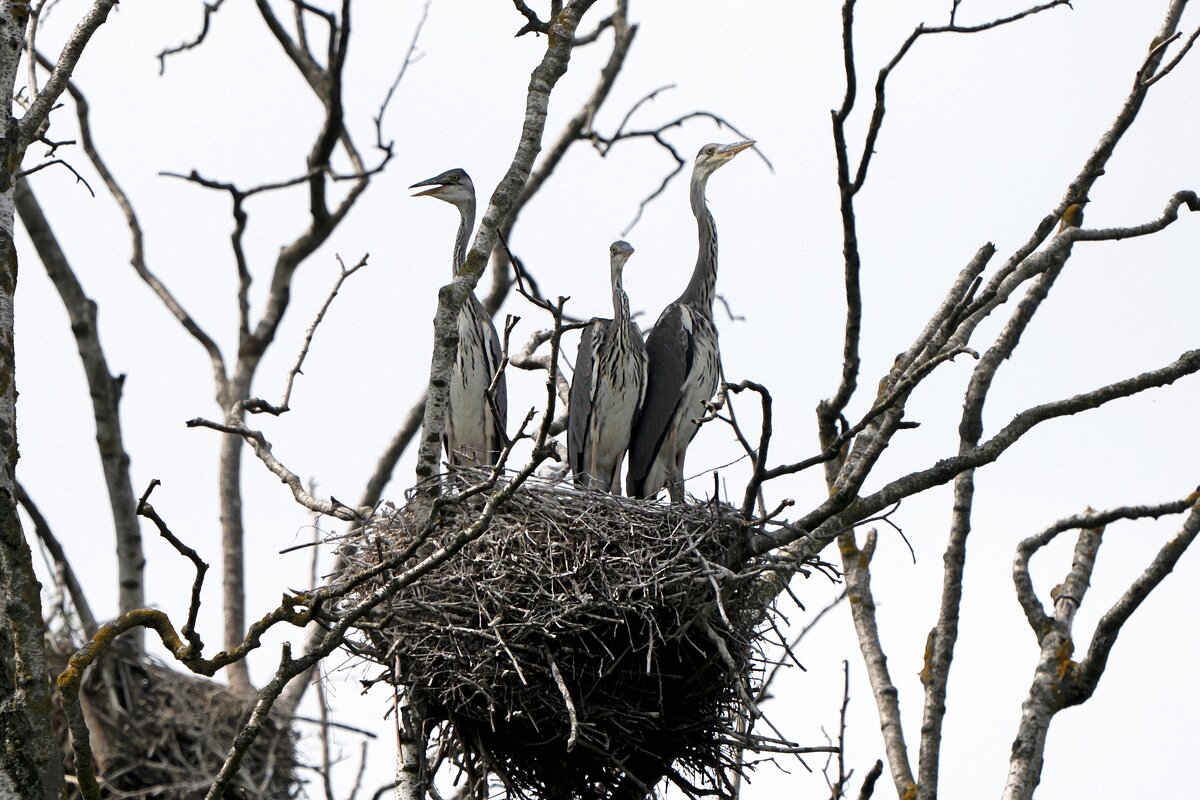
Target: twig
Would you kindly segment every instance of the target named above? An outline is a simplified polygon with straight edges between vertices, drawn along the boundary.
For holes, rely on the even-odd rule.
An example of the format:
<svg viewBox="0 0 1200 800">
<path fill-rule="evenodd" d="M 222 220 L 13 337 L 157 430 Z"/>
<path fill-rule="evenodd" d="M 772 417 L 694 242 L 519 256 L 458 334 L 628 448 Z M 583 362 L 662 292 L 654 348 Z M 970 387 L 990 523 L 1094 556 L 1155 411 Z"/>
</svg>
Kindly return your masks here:
<svg viewBox="0 0 1200 800">
<path fill-rule="evenodd" d="M 406 73 L 408 67 L 421 58 L 415 52 L 420 35 L 427 20 L 429 10 L 432 0 L 425 0 L 420 18 L 415 28 L 403 61 L 379 108 L 377 113 L 373 119 L 376 129 L 376 147 L 390 154 L 393 142 L 384 143 L 382 131 L 383 118 L 395 92 Z"/>
<path fill-rule="evenodd" d="M 355 779 L 348 796 L 348 800 L 356 800 L 358 793 L 362 787 L 366 772 L 368 761 L 368 755 L 369 743 L 364 740 L 360 746 L 359 767 Z"/>
<path fill-rule="evenodd" d="M 297 375 L 302 373 L 302 366 L 308 354 L 316 330 L 347 278 L 367 265 L 369 255 L 365 253 L 355 265 L 347 269 L 340 255 L 334 254 L 340 269 L 340 273 L 333 287 L 306 332 L 303 344 L 294 365 L 287 375 L 281 400 L 276 406 L 258 398 L 251 398 L 242 405 L 248 413 L 259 413 L 264 412 L 277 416 L 290 410 L 290 399 L 294 381 Z"/>
<path fill-rule="evenodd" d="M 373 731 L 358 727 L 331 719 L 326 723 L 319 719 L 300 715 L 292 714 L 289 719 L 296 721 L 316 725 L 328 724 L 331 727 L 351 733 L 373 740 L 379 738 L 379 734 Z"/>
<path fill-rule="evenodd" d="M 139 499 L 136 510 L 137 515 L 147 518 L 153 522 L 161 535 L 182 555 L 190 560 L 195 567 L 196 574 L 193 582 L 187 620 L 180 633 L 188 640 L 192 652 L 198 657 L 203 649 L 203 643 L 196 629 L 196 625 L 201 601 L 201 592 L 205 576 L 209 565 L 200 558 L 197 552 L 176 537 L 148 501 L 151 492 L 162 483 L 157 479 L 153 479 Z M 179 657 L 186 659 L 191 654 L 185 654 Z"/>
<path fill-rule="evenodd" d="M 256 455 L 271 472 L 290 488 L 295 499 L 308 510 L 346 521 L 358 521 L 370 510 L 356 510 L 338 502 L 332 498 L 327 501 L 318 500 L 306 491 L 298 475 L 289 470 L 273 455 L 272 446 L 261 431 L 253 430 L 240 423 L 234 424 L 223 424 L 200 418 L 194 418 L 186 422 L 186 426 L 190 428 L 200 427 L 240 436 L 251 446 Z"/>
<path fill-rule="evenodd" d="M 843 659 L 843 698 L 839 713 L 839 723 L 837 751 L 836 755 L 838 764 L 838 779 L 834 785 L 831 800 L 838 800 L 844 797 L 846 785 L 851 775 L 846 772 L 845 765 L 845 740 L 846 718 L 850 700 L 849 687 L 849 674 L 848 661 Z"/>
<path fill-rule="evenodd" d="M 1168 64 L 1163 67 L 1153 76 L 1142 80 L 1141 87 L 1147 88 L 1163 78 L 1176 67 L 1191 48 L 1200 34 L 1199 27 L 1188 39 L 1180 51 Z M 1180 37 L 1180 32 L 1176 33 L 1151 50 L 1151 56 L 1155 55 L 1159 48 L 1164 48 L 1171 42 Z"/>
<path fill-rule="evenodd" d="M 522 14 L 527 20 L 526 24 L 515 34 L 515 37 L 520 37 L 528 33 L 543 34 L 549 34 L 549 24 L 541 20 L 535 12 L 527 6 L 523 0 L 513 0 L 513 3 L 518 12 Z"/>
<path fill-rule="evenodd" d="M 570 722 L 570 733 L 567 740 L 566 748 L 568 753 L 573 751 L 578 741 L 578 722 L 575 708 L 570 693 L 551 653 L 547 650 L 545 655 L 549 663 L 553 678 L 565 702 Z"/>
<path fill-rule="evenodd" d="M 847 597 L 847 591 L 843 589 L 834 600 L 824 606 L 793 638 L 790 642 L 784 643 L 785 651 L 790 654 L 817 624 L 830 612 L 844 601 Z M 780 660 L 771 669 L 761 683 L 758 694 L 759 703 L 768 698 L 770 688 L 785 662 Z"/>
<path fill-rule="evenodd" d="M 859 800 L 870 800 L 874 792 L 875 786 L 878 779 L 883 774 L 883 764 L 882 760 L 877 760 L 865 778 L 859 794 Z"/>
<path fill-rule="evenodd" d="M 760 397 L 761 409 L 761 426 L 759 442 L 752 460 L 754 470 L 746 488 L 741 509 L 742 516 L 749 517 L 752 512 L 755 501 L 759 499 L 761 487 L 766 477 L 766 465 L 773 428 L 773 400 L 769 391 L 761 384 L 746 380 L 735 386 L 728 387 L 730 392 L 737 394 L 748 389 L 757 393 Z"/>
<path fill-rule="evenodd" d="M 75 177 L 77 183 L 82 183 L 94 199 L 95 193 L 86 179 L 72 166 L 67 161 L 60 159 L 53 159 L 41 163 L 31 168 L 20 171 L 17 176 L 19 178 L 24 178 L 50 166 L 58 165 L 66 167 Z"/>
<path fill-rule="evenodd" d="M 54 535 L 46 519 L 18 480 L 14 485 L 16 499 L 26 511 L 34 525 L 35 533 L 53 558 L 80 622 L 84 635 L 88 637 L 93 636 L 98 628 L 97 622 L 75 573 L 60 543 Z"/>
<path fill-rule="evenodd" d="M 195 37 L 176 46 L 163 49 L 157 56 L 159 63 L 159 76 L 165 74 L 166 57 L 197 48 L 205 41 L 210 29 L 211 19 L 219 10 L 226 0 L 214 0 L 210 2 L 205 2 L 201 30 Z"/>
<path fill-rule="evenodd" d="M 321 664 L 315 664 L 311 674 L 311 679 L 315 688 L 316 698 L 319 714 L 319 734 L 322 782 L 326 800 L 335 800 L 331 773 L 332 763 L 331 753 L 329 708 L 323 682 Z"/>
</svg>

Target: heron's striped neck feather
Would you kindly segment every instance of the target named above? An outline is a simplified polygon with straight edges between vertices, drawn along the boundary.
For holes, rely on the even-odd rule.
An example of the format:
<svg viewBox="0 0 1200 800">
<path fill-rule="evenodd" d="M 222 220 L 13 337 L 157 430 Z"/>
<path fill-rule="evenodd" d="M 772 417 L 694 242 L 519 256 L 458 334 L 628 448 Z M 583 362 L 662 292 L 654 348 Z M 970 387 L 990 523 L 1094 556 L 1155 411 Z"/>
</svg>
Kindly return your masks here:
<svg viewBox="0 0 1200 800">
<path fill-rule="evenodd" d="M 459 277 L 466 258 L 468 241 L 473 230 L 476 211 L 475 203 L 472 201 L 463 203 L 457 206 L 460 212 L 460 225 L 455 239 L 452 270 L 454 277 Z"/>
<path fill-rule="evenodd" d="M 632 338 L 632 325 L 628 297 L 623 288 L 622 276 L 619 271 L 614 271 L 612 278 L 613 321 L 616 337 L 624 348 Z"/>
<path fill-rule="evenodd" d="M 698 235 L 698 248 L 697 261 L 690 282 L 677 301 L 692 307 L 711 320 L 717 273 L 717 234 L 714 219 L 706 204 L 705 193 L 707 176 L 694 176 L 691 185 L 691 201 L 692 209 L 697 221 Z"/>
</svg>

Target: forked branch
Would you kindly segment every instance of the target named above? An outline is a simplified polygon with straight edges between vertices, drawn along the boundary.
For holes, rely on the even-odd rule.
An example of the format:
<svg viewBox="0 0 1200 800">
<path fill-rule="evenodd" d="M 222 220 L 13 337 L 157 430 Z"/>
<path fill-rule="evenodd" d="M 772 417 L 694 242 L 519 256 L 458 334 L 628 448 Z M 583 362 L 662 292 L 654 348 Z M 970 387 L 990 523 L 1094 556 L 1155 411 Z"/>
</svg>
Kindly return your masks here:
<svg viewBox="0 0 1200 800">
<path fill-rule="evenodd" d="M 1094 693 L 1121 628 L 1144 599 L 1157 587 L 1200 533 L 1200 489 L 1182 500 L 1151 506 L 1128 506 L 1104 512 L 1089 512 L 1062 521 L 1019 544 L 1013 568 L 1018 598 L 1040 646 L 1040 655 L 1013 745 L 1008 777 L 1003 796 L 1007 800 L 1030 800 L 1040 780 L 1047 734 L 1053 717 L 1062 709 L 1085 702 Z M 1101 543 L 1104 524 L 1121 519 L 1131 520 L 1189 511 L 1180 531 L 1165 544 L 1154 559 L 1097 625 L 1087 654 L 1080 663 L 1073 660 L 1075 638 L 1071 624 L 1086 594 Z M 1030 557 L 1064 531 L 1079 529 L 1072 565 L 1063 581 L 1050 592 L 1055 604 L 1053 613 L 1047 613 L 1038 599 L 1027 568 Z"/>
</svg>

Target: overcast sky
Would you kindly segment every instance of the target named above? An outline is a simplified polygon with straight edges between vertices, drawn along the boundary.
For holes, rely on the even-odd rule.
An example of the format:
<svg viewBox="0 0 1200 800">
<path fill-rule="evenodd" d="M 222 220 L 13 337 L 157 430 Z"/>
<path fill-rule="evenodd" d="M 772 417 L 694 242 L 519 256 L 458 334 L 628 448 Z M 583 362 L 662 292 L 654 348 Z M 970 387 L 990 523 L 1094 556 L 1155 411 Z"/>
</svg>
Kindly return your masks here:
<svg viewBox="0 0 1200 800">
<path fill-rule="evenodd" d="M 888 117 L 858 210 L 864 289 L 863 374 L 850 417 L 868 409 L 877 379 L 916 335 L 961 267 L 988 240 L 1006 257 L 1055 204 L 1119 108 L 1165 11 L 1165 0 L 1082 0 L 998 31 L 921 39 L 889 82 Z M 840 378 L 843 282 L 829 113 L 844 91 L 838 2 L 634 2 L 639 35 L 597 128 L 609 133 L 637 99 L 671 83 L 630 125 L 650 128 L 696 108 L 718 113 L 758 142 L 775 167 L 745 152 L 710 180 L 708 196 L 721 236 L 719 289 L 741 321 L 717 316 L 727 377 L 765 382 L 775 395 L 775 459 L 794 461 L 817 451 L 814 408 Z M 435 0 L 412 64 L 383 123 L 397 155 L 346 222 L 297 275 L 292 307 L 254 389 L 274 401 L 307 327 L 337 274 L 335 252 L 349 263 L 369 252 L 369 267 L 350 279 L 324 322 L 284 419 L 258 420 L 286 465 L 345 502 L 358 497 L 377 457 L 426 383 L 436 289 L 446 280 L 457 217 L 449 206 L 411 197 L 405 187 L 456 165 L 468 170 L 484 198 L 508 167 L 520 128 L 528 73 L 542 55 L 545 39 L 511 36 L 524 22 L 508 3 Z M 202 4 L 125 0 L 94 39 L 75 74 L 92 104 L 96 140 L 142 217 L 149 264 L 228 352 L 236 347 L 236 269 L 227 244 L 232 225 L 227 196 L 158 174 L 191 171 L 246 187 L 300 174 L 320 110 L 249 4 L 226 4 L 203 49 L 171 58 L 162 78 L 154 55 L 198 31 Z M 1012 590 L 1011 560 L 1018 541 L 1082 509 L 1178 499 L 1198 483 L 1200 380 L 1192 379 L 1040 428 L 979 475 L 959 644 L 950 683 L 941 782 L 944 798 L 998 795 L 1038 650 Z M 211 564 L 200 631 L 211 648 L 221 641 L 216 433 L 184 429 L 184 419 L 218 416 L 207 357 L 128 267 L 128 231 L 80 151 L 60 150 L 100 194 L 94 200 L 66 169 L 43 170 L 31 182 L 99 312 L 111 369 L 127 374 L 123 418 L 137 492 L 159 477 L 155 508 Z M 983 419 L 990 435 L 1019 410 L 1164 365 L 1198 344 L 1200 220 L 1184 217 L 1159 236 L 1118 243 L 1081 243 L 1013 359 L 1002 367 Z M 1182 759 L 1200 735 L 1200 698 L 1194 690 L 1200 562 L 1191 552 L 1123 630 L 1095 699 L 1054 719 L 1040 797 L 1193 796 L 1200 780 Z M 681 178 L 626 233 L 622 232 L 673 162 L 650 142 L 624 142 L 606 156 L 579 145 L 523 216 L 511 243 L 549 295 L 569 295 L 576 316 L 609 312 L 607 244 L 624 237 L 636 247 L 624 283 L 645 328 L 684 287 L 695 259 L 695 229 Z M 22 232 L 17 338 L 21 479 L 66 545 L 100 617 L 117 613 L 114 547 L 86 386 L 62 306 Z M 1129 226 L 1155 218 L 1173 192 L 1200 185 L 1195 143 L 1200 56 L 1192 55 L 1155 89 L 1091 196 L 1087 227 Z M 919 738 L 922 648 L 936 617 L 950 502 L 945 488 L 906 501 L 895 517 L 916 552 L 884 530 L 874 573 L 882 635 L 913 749 Z M 836 726 L 843 657 L 852 671 L 848 759 L 860 777 L 883 752 L 875 710 L 845 608 L 810 635 L 767 710 L 788 737 L 815 746 Z M 309 554 L 277 552 L 312 536 L 307 515 L 249 454 L 243 468 L 252 619 L 274 606 L 282 589 L 306 585 Z M 358 5 L 346 87 L 350 124 L 366 150 L 377 110 L 421 15 L 422 2 Z M 907 404 L 920 429 L 897 435 L 866 489 L 953 454 L 969 359 L 943 366 Z M 1095 623 L 1182 520 L 1112 525 L 1076 628 L 1080 652 Z M 944 23 L 950 0 L 901 4 L 861 3 L 857 19 L 861 103 L 868 104 L 875 74 L 918 22 Z M 251 200 L 247 239 L 259 310 L 275 252 L 303 227 L 303 190 Z M 147 531 L 147 598 L 182 621 L 191 568 Z M 576 53 L 553 99 L 546 137 L 553 137 L 589 91 L 607 54 L 608 39 Z M 361 726 L 379 720 L 371 774 L 382 783 L 392 772 L 383 690 L 360 699 L 354 680 L 334 684 L 334 705 Z M 745 797 L 824 796 L 824 779 L 787 760 L 761 767 Z M 713 424 L 701 432 L 687 459 L 695 493 L 709 491 L 712 470 L 741 455 L 729 432 Z M 1071 538 L 1037 555 L 1033 575 L 1043 599 L 1069 568 Z M 826 496 L 818 469 L 773 486 L 773 498 L 793 497 L 801 514 Z M 701 144 L 742 138 L 697 120 L 667 135 L 689 162 Z M 511 418 L 541 401 L 543 374 L 511 374 Z M 81 3 L 55 6 L 38 42 L 52 48 L 73 25 Z M 980 22 L 1023 7 L 1021 3 L 966 0 L 959 21 Z M 838 588 L 816 578 L 793 587 L 812 613 Z M 547 322 L 516 297 L 503 310 L 523 316 L 515 341 Z M 251 665 L 260 682 L 275 668 L 279 635 Z M 744 463 L 719 471 L 732 497 L 740 497 Z M 71 110 L 55 112 L 53 138 L 74 138 Z M 387 494 L 398 501 L 413 472 L 410 455 Z M 864 104 L 850 125 L 857 144 L 868 118 Z M 976 345 L 997 331 L 1001 317 L 980 329 Z M 784 607 L 791 624 L 804 624 L 806 613 Z M 752 402 L 738 412 L 756 430 Z"/>
</svg>

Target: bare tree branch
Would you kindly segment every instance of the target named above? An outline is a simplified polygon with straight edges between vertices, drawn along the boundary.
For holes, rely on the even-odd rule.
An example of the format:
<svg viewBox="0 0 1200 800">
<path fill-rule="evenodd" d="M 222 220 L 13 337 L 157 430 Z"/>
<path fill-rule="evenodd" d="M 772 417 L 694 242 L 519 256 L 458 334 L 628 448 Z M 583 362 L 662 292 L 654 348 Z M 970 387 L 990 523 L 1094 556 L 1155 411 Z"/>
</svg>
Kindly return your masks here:
<svg viewBox="0 0 1200 800">
<path fill-rule="evenodd" d="M 1012 749 L 1008 776 L 1003 795 L 1006 800 L 1030 800 L 1040 780 L 1048 731 L 1053 717 L 1062 709 L 1085 702 L 1094 692 L 1121 627 L 1153 589 L 1169 574 L 1182 554 L 1200 533 L 1200 489 L 1180 501 L 1150 506 L 1129 506 L 1098 513 L 1091 511 L 1062 521 L 1019 544 L 1013 568 L 1018 598 L 1039 642 L 1040 654 Z M 1073 621 L 1087 591 L 1102 538 L 1103 524 L 1120 519 L 1138 519 L 1189 510 L 1181 530 L 1164 545 L 1156 557 L 1098 624 L 1087 655 L 1080 664 L 1071 659 L 1074 652 Z M 1027 569 L 1030 556 L 1064 531 L 1079 528 L 1072 566 L 1064 580 L 1050 592 L 1055 604 L 1053 616 L 1046 613 L 1037 598 Z"/>
<path fill-rule="evenodd" d="M 94 0 L 93 4 L 81 19 L 64 46 L 43 89 L 39 92 L 20 121 L 19 147 L 22 151 L 40 136 L 50 112 L 67 86 L 72 73 L 77 65 L 88 42 L 103 23 L 117 0 Z"/>
<path fill-rule="evenodd" d="M 1063 519 L 1036 535 L 1025 539 L 1018 545 L 1013 567 L 1013 577 L 1018 597 L 1032 630 L 1039 636 L 1049 622 L 1049 618 L 1037 599 L 1028 570 L 1028 563 L 1033 554 L 1047 545 L 1063 532 L 1070 530 L 1102 528 L 1118 520 L 1156 519 L 1164 515 L 1182 513 L 1195 501 L 1195 494 L 1186 498 L 1155 505 L 1125 506 L 1102 512 L 1091 511 Z"/>
<path fill-rule="evenodd" d="M 98 626 L 83 589 L 67 557 L 64 549 L 53 533 L 49 523 L 21 484 L 19 481 L 15 484 L 17 500 L 26 511 L 34 525 L 35 533 L 54 559 L 85 636 L 89 637 L 95 634 Z"/>
<path fill-rule="evenodd" d="M 1181 61 L 1194 44 L 1198 36 L 1200 36 L 1200 29 L 1197 29 L 1188 39 L 1180 51 L 1171 61 L 1152 76 L 1144 79 L 1142 83 L 1143 87 L 1149 87 L 1169 74 Z M 1172 41 L 1180 35 L 1176 33 L 1169 41 Z"/>
<path fill-rule="evenodd" d="M 1078 704 L 1089 698 L 1097 686 L 1117 637 L 1123 625 L 1146 598 L 1173 569 L 1178 560 L 1200 533 L 1200 495 L 1194 493 L 1186 499 L 1191 501 L 1192 509 L 1179 532 L 1162 547 L 1152 562 L 1122 596 L 1101 619 L 1093 635 L 1087 654 L 1080 665 L 1078 693 L 1066 698 L 1066 705 Z"/>
<path fill-rule="evenodd" d="M 836 490 L 831 498 L 800 520 L 785 526 L 779 531 L 754 535 L 747 544 L 750 553 L 761 553 L 792 542 L 800 543 L 790 551 L 794 554 L 816 554 L 830 541 L 857 521 L 879 512 L 898 500 L 948 481 L 965 470 L 991 463 L 1023 436 L 1043 422 L 1097 408 L 1109 402 L 1173 383 L 1180 378 L 1200 371 L 1200 349 L 1186 352 L 1166 366 L 1068 398 L 1033 407 L 1019 413 L 993 437 L 965 453 L 944 459 L 929 467 L 894 480 L 876 492 L 861 498 Z"/>
<path fill-rule="evenodd" d="M 839 540 L 848 595 L 855 628 L 879 714 L 881 731 L 893 780 L 899 797 L 910 796 L 916 787 L 910 764 L 899 708 L 898 691 L 891 679 L 878 630 L 871 582 L 870 567 L 877 541 L 877 533 L 873 529 L 867 533 L 865 542 L 860 550 L 852 532 L 844 533 Z"/>
<path fill-rule="evenodd" d="M 205 2 L 201 28 L 196 36 L 176 46 L 163 49 L 157 56 L 159 63 L 159 76 L 165 74 L 166 58 L 170 56 L 197 48 L 204 43 L 210 30 L 211 20 L 224 4 L 225 0 L 212 0 L 212 2 Z"/>
<path fill-rule="evenodd" d="M 918 780 L 918 799 L 933 800 L 937 795 L 943 720 L 945 715 L 948 680 L 958 634 L 959 615 L 974 490 L 974 469 L 963 472 L 955 479 L 953 516 L 948 545 L 944 557 L 943 593 L 937 621 L 927 640 L 926 661 L 921 676 L 925 687 Z M 995 375 L 1001 365 L 1012 355 L 1029 323 L 1048 294 L 1069 255 L 1069 245 L 1061 259 L 1040 275 L 1017 305 L 1005 327 L 977 364 L 967 388 L 960 427 L 960 454 L 977 447 L 983 431 L 982 410 Z"/>
<path fill-rule="evenodd" d="M 340 256 L 335 256 L 339 265 L 340 273 L 328 296 L 318 311 L 314 320 L 307 329 L 303 344 L 296 361 L 285 380 L 285 387 L 279 405 L 274 405 L 257 398 L 251 398 L 244 403 L 245 410 L 250 413 L 264 412 L 277 416 L 290 410 L 290 398 L 294 381 L 297 375 L 302 373 L 302 367 L 308 353 L 317 328 L 321 322 L 346 279 L 365 266 L 369 255 L 365 255 L 353 266 L 347 269 Z"/>
<path fill-rule="evenodd" d="M 135 498 L 129 473 L 130 459 L 124 445 L 120 414 L 120 404 L 124 376 L 112 376 L 99 337 L 96 305 L 85 293 L 31 189 L 25 181 L 18 181 L 14 191 L 16 208 L 36 250 L 67 311 L 88 386 L 96 428 L 96 438 L 112 514 L 118 554 L 118 606 L 121 613 L 145 606 L 143 575 L 145 562 L 140 531 L 135 512 Z M 136 653 L 142 652 L 138 642 L 135 646 Z"/>
<path fill-rule="evenodd" d="M 333 499 L 326 501 L 319 500 L 308 493 L 298 475 L 288 469 L 273 455 L 272 446 L 261 431 L 253 430 L 241 424 L 223 424 L 195 417 L 186 423 L 188 427 L 202 427 L 238 436 L 250 444 L 256 455 L 270 471 L 288 486 L 297 502 L 310 511 L 329 516 L 345 521 L 358 521 L 371 509 L 356 510 L 342 504 Z"/>
<path fill-rule="evenodd" d="M 190 647 L 190 653 L 200 654 L 204 645 L 196 630 L 196 625 L 200 608 L 203 583 L 209 565 L 201 559 L 197 552 L 178 539 L 148 501 L 151 493 L 161 482 L 157 479 L 153 479 L 138 501 L 136 513 L 154 523 L 160 534 L 174 549 L 193 563 L 196 573 L 192 587 L 187 620 L 181 631 L 181 635 L 187 640 Z M 188 658 L 185 653 L 182 658 Z"/>
</svg>

